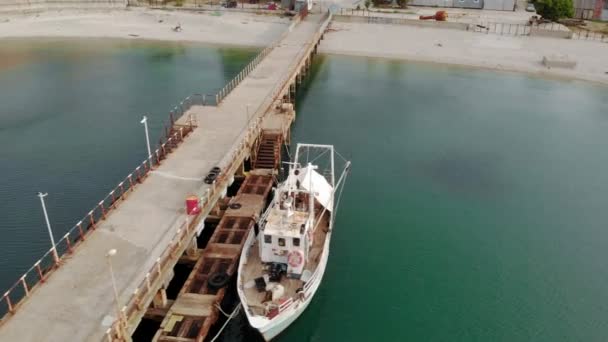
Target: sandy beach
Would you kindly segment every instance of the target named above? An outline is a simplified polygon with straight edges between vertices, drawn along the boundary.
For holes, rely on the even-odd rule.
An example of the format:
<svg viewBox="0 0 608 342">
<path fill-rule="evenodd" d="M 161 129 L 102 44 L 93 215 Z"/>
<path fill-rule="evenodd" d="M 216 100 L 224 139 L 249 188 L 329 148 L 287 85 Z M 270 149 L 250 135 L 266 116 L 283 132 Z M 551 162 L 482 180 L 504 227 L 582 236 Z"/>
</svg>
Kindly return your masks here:
<svg viewBox="0 0 608 342">
<path fill-rule="evenodd" d="M 26 15 L 9 15 L 5 14 L 0 16 L 0 38 L 43 37 L 78 37 L 148 39 L 176 41 L 188 41 L 224 45 L 263 47 L 278 38 L 285 30 L 290 22 L 289 18 L 281 18 L 277 16 L 252 14 L 248 13 L 209 11 L 193 12 L 152 10 L 138 8 L 134 9 L 103 11 L 52 11 Z M 178 33 L 171 29 L 180 23 L 182 30 Z"/>
<path fill-rule="evenodd" d="M 608 44 L 600 42 L 536 37 L 515 37 L 436 28 L 421 28 L 412 26 L 338 22 L 334 21 L 320 47 L 320 52 L 325 53 L 388 58 L 459 65 L 536 74 L 546 76 L 585 80 L 608 85 Z M 153 10 L 137 8 L 125 10 L 95 11 L 54 11 L 25 15 L 0 15 L 0 38 L 51 37 L 80 37 L 146 39 L 177 41 L 188 41 L 222 45 L 262 47 L 277 39 L 288 27 L 290 19 L 276 16 L 236 12 L 204 11 L 198 12 Z M 541 62 L 544 55 L 565 55 L 577 62 L 575 69 L 546 68 Z M 181 32 L 175 32 L 171 29 L 180 23 L 182 28 Z"/>
<path fill-rule="evenodd" d="M 378 24 L 333 22 L 321 46 L 320 52 L 327 53 L 400 59 L 460 65 L 509 71 L 523 72 L 547 76 L 586 80 L 608 85 L 608 44 L 600 42 L 536 37 L 514 37 L 435 28 L 423 28 L 401 25 L 384 25 Z M 546 68 L 541 62 L 544 55 L 564 54 L 578 63 L 574 69 Z"/>
</svg>

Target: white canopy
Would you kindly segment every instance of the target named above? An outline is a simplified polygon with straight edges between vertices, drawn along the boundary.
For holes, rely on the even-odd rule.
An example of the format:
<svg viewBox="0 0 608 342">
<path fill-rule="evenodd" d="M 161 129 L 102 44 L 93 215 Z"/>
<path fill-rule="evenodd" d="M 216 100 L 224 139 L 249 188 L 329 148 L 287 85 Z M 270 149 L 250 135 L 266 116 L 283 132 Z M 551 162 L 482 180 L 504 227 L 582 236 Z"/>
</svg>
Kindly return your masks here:
<svg viewBox="0 0 608 342">
<path fill-rule="evenodd" d="M 315 171 L 313 167 L 308 166 L 300 169 L 300 173 L 296 176 L 300 183 L 300 186 L 306 190 L 314 193 L 316 200 L 328 210 L 331 212 L 333 208 L 333 188 L 324 177 Z"/>
</svg>

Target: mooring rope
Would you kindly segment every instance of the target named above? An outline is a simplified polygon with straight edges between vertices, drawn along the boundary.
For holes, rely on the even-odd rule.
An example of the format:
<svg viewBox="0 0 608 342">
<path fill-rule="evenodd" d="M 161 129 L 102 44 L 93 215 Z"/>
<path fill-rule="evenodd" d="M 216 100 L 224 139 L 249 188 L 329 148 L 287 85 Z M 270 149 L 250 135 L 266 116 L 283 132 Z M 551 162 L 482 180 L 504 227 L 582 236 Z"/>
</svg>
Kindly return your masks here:
<svg viewBox="0 0 608 342">
<path fill-rule="evenodd" d="M 215 336 L 211 341 L 211 342 L 215 342 L 216 340 L 221 334 L 229 322 L 238 312 L 242 306 L 242 305 L 243 304 L 239 303 L 228 317 L 226 321 Z M 223 310 L 220 309 L 221 312 L 225 314 L 223 311 Z"/>
</svg>

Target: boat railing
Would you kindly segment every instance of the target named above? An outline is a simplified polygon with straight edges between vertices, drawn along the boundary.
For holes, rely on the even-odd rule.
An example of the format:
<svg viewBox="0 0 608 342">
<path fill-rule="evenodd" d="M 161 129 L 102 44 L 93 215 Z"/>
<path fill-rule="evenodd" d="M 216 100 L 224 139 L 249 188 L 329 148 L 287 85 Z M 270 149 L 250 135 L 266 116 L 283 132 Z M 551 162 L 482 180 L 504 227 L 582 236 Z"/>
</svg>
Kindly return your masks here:
<svg viewBox="0 0 608 342">
<path fill-rule="evenodd" d="M 293 303 L 293 298 L 290 298 L 288 299 L 279 305 L 279 312 L 281 312 L 290 307 Z"/>
</svg>

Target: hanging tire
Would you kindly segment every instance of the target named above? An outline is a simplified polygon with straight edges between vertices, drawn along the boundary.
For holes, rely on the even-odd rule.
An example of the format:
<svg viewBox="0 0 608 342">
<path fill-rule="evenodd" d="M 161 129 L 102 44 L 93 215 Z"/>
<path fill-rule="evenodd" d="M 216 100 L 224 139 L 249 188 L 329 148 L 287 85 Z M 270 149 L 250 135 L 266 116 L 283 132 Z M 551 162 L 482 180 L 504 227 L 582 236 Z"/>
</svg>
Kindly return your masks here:
<svg viewBox="0 0 608 342">
<path fill-rule="evenodd" d="M 218 273 L 214 273 L 208 278 L 207 282 L 209 288 L 215 289 L 219 289 L 227 285 L 230 279 L 230 277 L 227 273 L 223 272 L 216 272 Z"/>
</svg>

